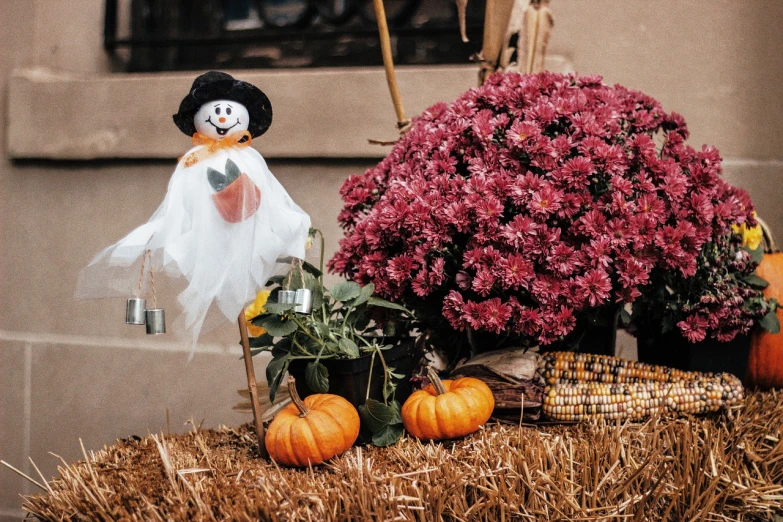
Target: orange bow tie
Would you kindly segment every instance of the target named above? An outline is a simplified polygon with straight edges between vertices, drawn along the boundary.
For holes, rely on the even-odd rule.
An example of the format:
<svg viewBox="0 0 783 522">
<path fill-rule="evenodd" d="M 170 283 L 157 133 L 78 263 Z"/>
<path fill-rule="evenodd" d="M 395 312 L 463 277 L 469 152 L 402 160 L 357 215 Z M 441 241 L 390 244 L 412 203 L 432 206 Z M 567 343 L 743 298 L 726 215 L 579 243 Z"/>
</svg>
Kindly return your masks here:
<svg viewBox="0 0 783 522">
<path fill-rule="evenodd" d="M 204 147 L 192 152 L 184 157 L 184 165 L 186 168 L 194 165 L 199 161 L 208 157 L 223 149 L 232 148 L 246 148 L 252 143 L 252 137 L 248 130 L 233 133 L 222 139 L 214 140 L 197 132 L 192 136 L 192 141 L 194 145 L 204 145 Z"/>
</svg>

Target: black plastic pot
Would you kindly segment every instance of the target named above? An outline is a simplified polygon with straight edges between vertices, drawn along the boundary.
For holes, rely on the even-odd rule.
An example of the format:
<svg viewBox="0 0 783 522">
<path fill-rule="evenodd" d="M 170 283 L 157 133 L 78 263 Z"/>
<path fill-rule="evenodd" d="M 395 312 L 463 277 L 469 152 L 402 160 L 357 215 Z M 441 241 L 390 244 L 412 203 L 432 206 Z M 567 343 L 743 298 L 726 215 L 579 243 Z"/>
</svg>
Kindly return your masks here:
<svg viewBox="0 0 783 522">
<path fill-rule="evenodd" d="M 545 351 L 576 351 L 582 353 L 613 356 L 615 352 L 617 325 L 617 316 L 615 306 L 605 306 L 592 313 L 586 318 L 582 318 L 573 332 L 563 340 L 550 345 L 540 347 Z"/>
<path fill-rule="evenodd" d="M 365 403 L 368 381 L 370 385 L 370 398 L 383 402 L 382 388 L 384 379 L 383 372 L 383 365 L 376 355 L 372 370 L 372 379 L 370 379 L 370 366 L 372 355 L 366 355 L 355 359 L 324 359 L 320 362 L 327 368 L 329 376 L 329 393 L 344 397 L 357 408 Z M 410 379 L 413 371 L 413 341 L 407 341 L 382 352 L 387 366 L 394 368 L 394 372 L 405 376 L 397 382 L 395 398 L 401 405 L 408 397 L 412 391 Z M 287 371 L 296 379 L 297 392 L 303 398 L 315 392 L 308 388 L 305 377 L 305 371 L 307 364 L 311 361 L 300 359 L 291 362 Z"/>
<path fill-rule="evenodd" d="M 701 342 L 691 343 L 676 331 L 670 332 L 653 334 L 641 328 L 637 334 L 637 341 L 638 359 L 646 363 L 665 366 L 689 371 L 710 372 L 718 373 L 723 372 L 730 373 L 744 380 L 750 348 L 750 336 L 737 336 L 734 340 L 724 343 L 708 338 Z"/>
</svg>

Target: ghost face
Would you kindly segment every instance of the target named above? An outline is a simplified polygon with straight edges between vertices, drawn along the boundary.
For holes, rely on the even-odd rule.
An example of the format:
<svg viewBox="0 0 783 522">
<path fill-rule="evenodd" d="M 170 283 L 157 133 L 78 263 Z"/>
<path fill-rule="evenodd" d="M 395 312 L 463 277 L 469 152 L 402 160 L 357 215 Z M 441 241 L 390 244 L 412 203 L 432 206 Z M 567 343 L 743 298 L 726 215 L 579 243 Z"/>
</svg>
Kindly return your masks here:
<svg viewBox="0 0 783 522">
<path fill-rule="evenodd" d="M 249 125 L 249 115 L 245 106 L 237 102 L 228 100 L 214 100 L 201 106 L 194 117 L 194 124 L 197 132 L 210 138 L 215 140 L 219 140 L 228 135 L 240 131 L 247 130 Z"/>
</svg>

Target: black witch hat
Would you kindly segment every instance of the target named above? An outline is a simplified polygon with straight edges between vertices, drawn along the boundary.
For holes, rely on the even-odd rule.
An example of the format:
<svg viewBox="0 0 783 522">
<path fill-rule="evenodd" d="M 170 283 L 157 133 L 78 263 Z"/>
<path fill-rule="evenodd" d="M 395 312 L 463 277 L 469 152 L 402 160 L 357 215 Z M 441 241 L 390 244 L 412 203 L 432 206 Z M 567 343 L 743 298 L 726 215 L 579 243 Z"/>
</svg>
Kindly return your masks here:
<svg viewBox="0 0 783 522">
<path fill-rule="evenodd" d="M 234 79 L 230 74 L 216 71 L 210 71 L 199 76 L 194 80 L 190 92 L 181 102 L 178 113 L 173 116 L 174 122 L 181 131 L 189 136 L 193 135 L 196 131 L 193 119 L 196 113 L 203 104 L 218 99 L 225 99 L 240 103 L 247 108 L 250 119 L 248 130 L 253 138 L 260 136 L 270 127 L 272 119 L 272 109 L 270 101 L 264 93 L 252 84 Z"/>
</svg>

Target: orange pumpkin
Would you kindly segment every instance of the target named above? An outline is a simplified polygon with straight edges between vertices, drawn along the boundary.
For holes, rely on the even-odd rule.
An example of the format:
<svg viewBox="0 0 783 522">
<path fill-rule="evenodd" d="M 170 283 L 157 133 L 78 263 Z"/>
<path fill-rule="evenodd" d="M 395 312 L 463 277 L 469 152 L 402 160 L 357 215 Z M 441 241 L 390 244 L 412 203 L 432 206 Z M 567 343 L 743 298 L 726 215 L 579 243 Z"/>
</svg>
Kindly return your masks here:
<svg viewBox="0 0 783 522">
<path fill-rule="evenodd" d="M 293 403 L 278 413 L 268 428 L 265 440 L 265 445 L 270 456 L 276 463 L 288 466 L 303 467 L 319 464 L 349 449 L 357 439 L 360 427 L 360 419 L 357 411 L 352 404 L 340 396 L 328 394 L 317 394 L 311 395 L 302 400 L 297 393 L 294 379 L 289 376 L 288 387 Z"/>
<path fill-rule="evenodd" d="M 762 329 L 757 327 L 751 337 L 751 345 L 746 376 L 746 383 L 750 386 L 756 386 L 763 389 L 775 387 L 783 387 L 783 334 L 772 334 Z M 766 298 L 775 298 L 783 304 L 783 254 L 778 250 L 767 225 L 757 218 L 764 231 L 764 245 L 765 253 L 761 262 L 756 270 L 756 275 L 766 280 L 770 284 L 763 290 Z M 778 318 L 783 325 L 783 310 L 779 307 L 776 313 Z"/>
<path fill-rule="evenodd" d="M 488 386 L 478 379 L 470 377 L 441 381 L 433 369 L 429 368 L 428 377 L 432 384 L 426 388 L 415 392 L 405 401 L 401 411 L 404 427 L 411 435 L 424 440 L 441 440 L 461 437 L 476 431 L 489 420 L 494 408 L 494 397 Z"/>
</svg>

